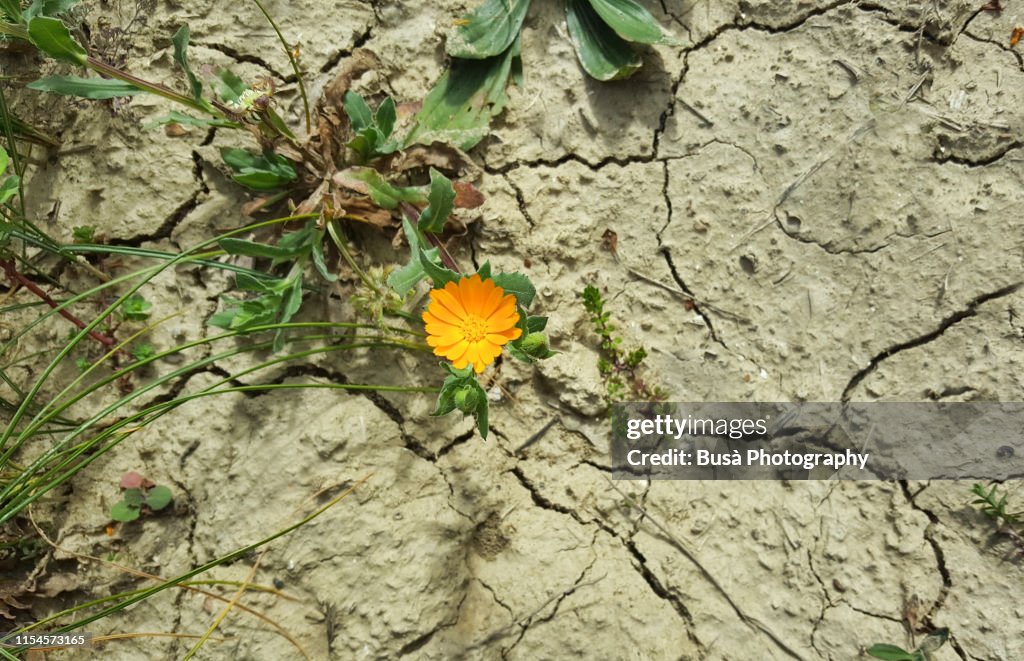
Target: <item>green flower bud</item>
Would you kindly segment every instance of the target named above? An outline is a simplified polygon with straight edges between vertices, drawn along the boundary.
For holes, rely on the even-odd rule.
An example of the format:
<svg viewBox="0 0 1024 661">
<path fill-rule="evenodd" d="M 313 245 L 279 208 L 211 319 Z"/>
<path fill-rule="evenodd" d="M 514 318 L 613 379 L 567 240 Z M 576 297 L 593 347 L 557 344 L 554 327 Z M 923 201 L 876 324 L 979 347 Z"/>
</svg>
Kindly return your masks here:
<svg viewBox="0 0 1024 661">
<path fill-rule="evenodd" d="M 549 352 L 546 335 L 542 332 L 534 332 L 528 334 L 523 340 L 520 347 L 523 352 L 533 357 L 540 358 L 544 358 L 548 356 Z"/>
<path fill-rule="evenodd" d="M 470 414 L 475 412 L 479 401 L 480 394 L 477 389 L 470 385 L 465 385 L 455 392 L 454 401 L 458 409 L 464 413 Z"/>
</svg>

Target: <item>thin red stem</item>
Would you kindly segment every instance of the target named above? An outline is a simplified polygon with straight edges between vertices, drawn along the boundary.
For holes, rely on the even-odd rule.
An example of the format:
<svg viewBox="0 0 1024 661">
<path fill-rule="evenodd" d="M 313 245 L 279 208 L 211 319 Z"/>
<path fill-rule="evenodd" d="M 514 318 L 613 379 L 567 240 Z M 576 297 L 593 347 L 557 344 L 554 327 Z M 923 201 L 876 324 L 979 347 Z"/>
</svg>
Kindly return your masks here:
<svg viewBox="0 0 1024 661">
<path fill-rule="evenodd" d="M 59 309 L 59 304 L 55 301 L 43 290 L 31 280 L 19 272 L 11 260 L 0 260 L 0 264 L 12 285 L 24 287 L 52 308 L 58 309 L 58 313 L 80 329 L 85 329 L 87 324 L 65 309 Z M 91 330 L 88 335 L 105 346 L 111 347 L 116 344 L 116 340 L 95 330 Z"/>
</svg>

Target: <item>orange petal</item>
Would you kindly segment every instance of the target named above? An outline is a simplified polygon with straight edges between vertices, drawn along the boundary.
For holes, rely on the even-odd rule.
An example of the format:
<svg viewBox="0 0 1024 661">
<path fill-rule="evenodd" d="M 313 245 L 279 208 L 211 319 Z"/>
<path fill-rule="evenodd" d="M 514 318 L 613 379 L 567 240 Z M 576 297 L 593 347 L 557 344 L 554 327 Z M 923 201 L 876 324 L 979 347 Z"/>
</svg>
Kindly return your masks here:
<svg viewBox="0 0 1024 661">
<path fill-rule="evenodd" d="M 487 341 L 499 348 L 499 353 L 501 347 L 513 339 L 503 334 L 488 333 L 486 337 Z"/>
<path fill-rule="evenodd" d="M 464 367 L 467 361 L 463 360 L 469 347 L 469 343 L 464 340 L 450 347 L 439 355 L 446 357 L 454 363 L 459 368 Z M 457 363 L 461 360 L 463 361 L 461 367 Z"/>
<path fill-rule="evenodd" d="M 482 303 L 482 283 L 479 275 L 475 274 L 468 278 L 464 278 L 459 281 L 458 287 L 461 294 L 464 307 L 469 314 L 478 314 Z"/>
<path fill-rule="evenodd" d="M 432 290 L 431 295 L 433 300 L 441 304 L 457 318 L 461 320 L 467 316 L 465 309 L 457 296 L 459 295 L 458 289 L 452 282 L 446 284 L 444 289 L 438 289 Z"/>
<path fill-rule="evenodd" d="M 439 321 L 451 324 L 456 326 L 460 325 L 462 320 L 447 308 L 434 300 L 428 307 L 424 314 L 429 314 Z M 427 321 L 426 316 L 423 321 Z"/>
<path fill-rule="evenodd" d="M 477 374 L 478 374 L 482 373 L 485 369 L 486 368 L 486 364 L 482 362 L 478 362 L 474 363 L 474 369 Z"/>
<path fill-rule="evenodd" d="M 486 319 L 496 312 L 503 297 L 504 293 L 503 289 L 494 285 L 492 281 L 486 281 L 492 284 L 492 288 L 488 292 L 485 300 L 480 309 L 480 316 Z"/>
</svg>

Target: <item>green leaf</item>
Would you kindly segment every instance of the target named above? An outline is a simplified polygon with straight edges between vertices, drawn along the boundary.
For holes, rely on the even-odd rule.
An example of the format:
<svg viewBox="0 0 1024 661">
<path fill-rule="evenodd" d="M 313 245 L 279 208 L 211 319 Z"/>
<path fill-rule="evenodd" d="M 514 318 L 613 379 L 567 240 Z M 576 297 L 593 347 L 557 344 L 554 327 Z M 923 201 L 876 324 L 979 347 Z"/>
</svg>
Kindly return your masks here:
<svg viewBox="0 0 1024 661">
<path fill-rule="evenodd" d="M 417 204 L 424 202 L 426 199 L 421 191 L 415 188 L 405 188 L 393 186 L 384 179 L 377 171 L 370 168 L 350 168 L 345 174 L 356 180 L 363 182 L 368 189 L 368 193 L 375 204 L 385 209 L 395 209 L 401 201 Z"/>
<path fill-rule="evenodd" d="M 0 174 L 2 174 L 7 168 L 10 162 L 9 156 L 6 150 L 2 147 L 0 147 Z"/>
<path fill-rule="evenodd" d="M 392 134 L 397 117 L 396 105 L 392 98 L 388 97 L 381 104 L 375 114 L 374 121 L 384 139 L 389 138 Z"/>
<path fill-rule="evenodd" d="M 529 316 L 526 325 L 529 333 L 538 332 L 542 332 L 546 327 L 548 318 L 544 316 Z"/>
<path fill-rule="evenodd" d="M 203 127 L 241 128 L 241 123 L 223 119 L 207 118 L 198 118 L 176 111 L 170 111 L 168 114 L 158 119 L 153 124 L 146 126 L 149 127 L 163 125 L 173 123 Z"/>
<path fill-rule="evenodd" d="M 877 644 L 870 647 L 867 651 L 868 654 L 884 661 L 918 661 L 919 657 L 894 645 L 884 644 Z"/>
<path fill-rule="evenodd" d="M 502 111 L 508 100 L 506 89 L 512 72 L 521 66 L 518 39 L 501 54 L 482 60 L 455 60 L 427 95 L 420 111 L 415 117 L 415 124 L 403 143 L 405 147 L 417 143 L 429 145 L 434 142 L 446 142 L 468 152 L 488 134 L 490 120 Z"/>
<path fill-rule="evenodd" d="M 419 253 L 421 264 L 427 276 L 431 278 L 434 289 L 442 288 L 449 282 L 457 282 L 461 279 L 462 275 L 434 263 L 421 248 Z"/>
<path fill-rule="evenodd" d="M 419 234 L 407 218 L 403 218 L 403 228 L 410 247 L 411 257 L 408 264 L 390 274 L 386 283 L 397 293 L 403 297 L 426 276 L 421 259 L 421 251 L 432 264 L 438 261 L 439 250 L 434 248 L 423 250 Z"/>
<path fill-rule="evenodd" d="M 296 312 L 300 309 L 303 297 L 302 281 L 301 277 L 296 277 L 291 283 L 288 295 L 285 300 L 285 304 L 281 314 L 280 323 L 285 323 L 289 322 Z"/>
<path fill-rule="evenodd" d="M 300 255 L 304 251 L 286 247 L 269 245 L 231 237 L 218 240 L 218 245 L 229 254 L 235 255 L 279 259 L 287 259 Z"/>
<path fill-rule="evenodd" d="M 443 231 L 444 225 L 454 206 L 455 191 L 450 180 L 438 171 L 431 167 L 429 172 L 431 181 L 427 207 L 421 214 L 418 225 L 421 230 L 436 233 Z"/>
<path fill-rule="evenodd" d="M 138 519 L 140 512 L 140 507 L 137 505 L 131 505 L 122 500 L 116 503 L 111 509 L 111 517 L 114 521 L 123 522 L 129 522 Z"/>
<path fill-rule="evenodd" d="M 121 305 L 121 313 L 124 318 L 128 320 L 143 321 L 149 317 L 153 306 L 142 296 L 138 294 L 132 294 L 123 301 Z"/>
<path fill-rule="evenodd" d="M 22 9 L 19 0 L 0 0 L 0 12 L 8 18 L 12 22 L 17 23 L 21 23 L 24 21 Z"/>
<path fill-rule="evenodd" d="M 264 171 L 253 171 L 234 175 L 233 178 L 236 182 L 251 189 L 265 191 L 279 189 L 295 179 L 272 172 Z"/>
<path fill-rule="evenodd" d="M 163 509 L 169 505 L 173 498 L 171 490 L 167 486 L 157 485 L 150 489 L 145 499 L 144 504 L 154 511 L 158 511 Z"/>
<path fill-rule="evenodd" d="M 281 187 L 297 179 L 297 173 L 289 160 L 271 151 L 267 151 L 262 154 L 255 154 L 242 149 L 232 148 L 221 148 L 221 155 L 226 164 L 237 173 L 233 177 L 238 183 L 257 190 L 269 190 Z"/>
<path fill-rule="evenodd" d="M 361 95 L 350 90 L 345 93 L 344 100 L 344 109 L 350 120 L 354 131 L 358 133 L 365 129 L 370 127 L 373 123 L 373 115 L 369 107 Z"/>
<path fill-rule="evenodd" d="M 617 35 L 628 41 L 649 44 L 680 44 L 677 40 L 664 32 L 654 17 L 643 7 L 631 0 L 589 0 L 591 6 L 605 23 L 614 30 Z"/>
<path fill-rule="evenodd" d="M 96 100 L 101 100 L 138 94 L 146 91 L 130 83 L 118 80 L 97 78 L 84 78 L 76 76 L 55 75 L 41 78 L 28 84 L 28 88 L 41 91 Z"/>
<path fill-rule="evenodd" d="M 634 52 L 627 42 L 617 35 L 601 18 L 586 0 L 567 0 L 566 9 L 567 26 L 578 58 L 585 71 L 593 78 L 603 81 L 627 78 L 635 72 L 642 64 L 640 57 Z"/>
<path fill-rule="evenodd" d="M 483 265 L 481 265 L 477 272 L 481 279 L 481 280 L 485 280 L 491 278 L 491 266 L 489 261 L 485 261 Z"/>
<path fill-rule="evenodd" d="M 484 0 L 483 4 L 463 17 L 463 22 L 448 38 L 446 45 L 447 53 L 453 57 L 469 59 L 482 59 L 498 55 L 506 50 L 518 37 L 531 0 Z"/>
<path fill-rule="evenodd" d="M 241 96 L 248 88 L 242 79 L 228 69 L 222 69 L 217 72 L 217 79 L 215 79 L 218 94 L 222 100 L 230 102 L 238 102 Z"/>
<path fill-rule="evenodd" d="M 85 65 L 87 58 L 87 53 L 71 36 L 67 28 L 59 19 L 43 16 L 37 16 L 27 23 L 30 40 L 35 46 L 48 55 L 58 60 L 79 65 Z"/>
<path fill-rule="evenodd" d="M 494 283 L 505 290 L 505 294 L 513 294 L 516 298 L 517 303 L 524 308 L 528 308 L 536 294 L 536 290 L 530 281 L 528 277 L 520 273 L 514 272 L 510 273 L 503 273 L 493 276 Z"/>
<path fill-rule="evenodd" d="M 26 21 L 30 20 L 37 16 L 55 16 L 66 12 L 79 2 L 79 0 L 33 0 L 29 7 L 25 9 L 23 16 Z M 3 2 L 4 12 L 7 13 L 7 5 L 11 4 L 18 5 L 15 1 Z"/>
<path fill-rule="evenodd" d="M 0 185 L 0 204 L 4 204 L 19 193 L 20 179 L 17 175 L 11 175 L 6 177 Z"/>
<path fill-rule="evenodd" d="M 138 506 L 142 504 L 144 500 L 141 489 L 137 488 L 130 488 L 125 490 L 122 501 L 131 506 Z"/>
<path fill-rule="evenodd" d="M 187 57 L 187 49 L 189 41 L 190 32 L 187 25 L 183 25 L 172 37 L 172 42 L 174 46 L 174 60 L 178 64 L 185 74 L 188 81 L 192 97 L 195 101 L 205 104 L 202 95 L 202 84 L 190 68 Z"/>
<path fill-rule="evenodd" d="M 330 272 L 327 267 L 324 254 L 324 231 L 318 231 L 311 244 L 312 249 L 311 254 L 312 260 L 315 267 L 322 277 L 329 282 L 335 282 L 337 279 L 337 275 Z"/>
</svg>

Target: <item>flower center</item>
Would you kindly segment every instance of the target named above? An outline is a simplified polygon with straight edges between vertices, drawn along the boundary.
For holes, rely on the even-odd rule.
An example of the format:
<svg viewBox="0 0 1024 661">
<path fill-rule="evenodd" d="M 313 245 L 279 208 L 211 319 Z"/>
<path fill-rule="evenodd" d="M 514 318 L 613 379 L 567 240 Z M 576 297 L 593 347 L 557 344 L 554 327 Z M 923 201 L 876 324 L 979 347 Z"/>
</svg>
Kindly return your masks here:
<svg viewBox="0 0 1024 661">
<path fill-rule="evenodd" d="M 487 322 L 476 315 L 469 314 L 463 321 L 460 328 L 465 338 L 469 342 L 479 342 L 485 339 L 487 332 Z"/>
</svg>

